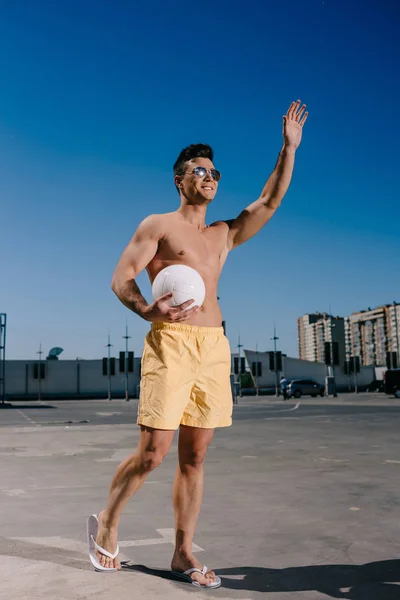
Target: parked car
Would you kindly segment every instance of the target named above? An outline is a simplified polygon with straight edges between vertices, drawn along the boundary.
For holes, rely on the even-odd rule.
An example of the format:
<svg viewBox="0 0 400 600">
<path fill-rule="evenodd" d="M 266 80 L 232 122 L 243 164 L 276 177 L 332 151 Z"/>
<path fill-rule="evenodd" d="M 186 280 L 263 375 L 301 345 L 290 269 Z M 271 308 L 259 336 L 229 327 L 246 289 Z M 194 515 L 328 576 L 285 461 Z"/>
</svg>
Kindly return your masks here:
<svg viewBox="0 0 400 600">
<path fill-rule="evenodd" d="M 384 374 L 384 392 L 387 394 L 395 394 L 396 391 L 400 389 L 400 369 L 388 369 Z"/>
<path fill-rule="evenodd" d="M 287 390 L 288 397 L 300 398 L 302 396 L 307 395 L 311 395 L 312 397 L 316 397 L 319 395 L 323 398 L 325 391 L 325 386 L 320 384 L 312 379 L 294 379 L 289 382 Z"/>
<path fill-rule="evenodd" d="M 368 384 L 366 391 L 369 392 L 383 392 L 384 390 L 384 384 L 383 380 L 374 380 Z"/>
</svg>

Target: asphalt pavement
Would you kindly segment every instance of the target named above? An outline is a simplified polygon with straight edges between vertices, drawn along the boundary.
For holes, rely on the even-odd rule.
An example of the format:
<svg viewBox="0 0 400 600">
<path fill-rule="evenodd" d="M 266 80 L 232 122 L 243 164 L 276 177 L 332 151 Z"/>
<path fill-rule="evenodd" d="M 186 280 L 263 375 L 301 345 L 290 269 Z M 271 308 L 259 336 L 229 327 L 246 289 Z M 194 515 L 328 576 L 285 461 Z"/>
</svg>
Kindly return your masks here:
<svg viewBox="0 0 400 600">
<path fill-rule="evenodd" d="M 14 403 L 11 408 L 0 409 L 0 597 L 8 600 L 77 599 L 147 599 L 214 598 L 244 600 L 265 598 L 269 600 L 345 598 L 352 600 L 394 600 L 400 597 L 400 401 L 380 395 L 366 395 L 284 402 L 273 398 L 242 398 L 234 408 L 234 426 L 217 431 L 208 453 L 204 499 L 195 541 L 195 554 L 222 577 L 223 585 L 219 590 L 201 590 L 173 580 L 168 570 L 173 549 L 173 518 L 171 490 L 177 456 L 176 439 L 169 455 L 125 509 L 120 528 L 120 545 L 126 565 L 121 573 L 103 575 L 94 572 L 88 560 L 85 536 L 85 517 L 103 508 L 111 478 L 119 462 L 132 452 L 138 440 L 136 421 L 137 401 L 107 400 Z"/>
</svg>

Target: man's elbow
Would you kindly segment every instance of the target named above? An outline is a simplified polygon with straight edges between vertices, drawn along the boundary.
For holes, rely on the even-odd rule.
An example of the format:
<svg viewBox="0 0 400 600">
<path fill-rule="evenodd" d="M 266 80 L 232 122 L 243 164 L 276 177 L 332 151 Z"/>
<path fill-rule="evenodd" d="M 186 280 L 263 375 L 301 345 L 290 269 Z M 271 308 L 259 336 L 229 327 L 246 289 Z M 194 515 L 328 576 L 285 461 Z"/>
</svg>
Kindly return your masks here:
<svg viewBox="0 0 400 600">
<path fill-rule="evenodd" d="M 122 272 L 117 269 L 114 273 L 111 282 L 111 288 L 117 297 L 122 301 L 129 293 L 131 287 L 131 283 L 132 279 L 128 279 L 125 273 Z"/>
<path fill-rule="evenodd" d="M 267 208 L 271 211 L 275 211 L 279 208 L 280 208 L 282 202 L 282 198 L 279 198 L 275 199 L 271 199 L 266 205 Z M 272 215 L 268 217 L 271 218 Z"/>
<path fill-rule="evenodd" d="M 112 277 L 111 284 L 111 288 L 114 293 L 118 296 L 118 292 L 120 285 L 119 287 L 118 281 L 118 277 L 117 279 L 115 272 Z"/>
<path fill-rule="evenodd" d="M 283 198 L 284 194 L 282 194 L 277 192 L 273 194 L 272 193 L 261 197 L 264 207 L 270 211 L 274 211 L 278 209 L 281 205 Z"/>
</svg>

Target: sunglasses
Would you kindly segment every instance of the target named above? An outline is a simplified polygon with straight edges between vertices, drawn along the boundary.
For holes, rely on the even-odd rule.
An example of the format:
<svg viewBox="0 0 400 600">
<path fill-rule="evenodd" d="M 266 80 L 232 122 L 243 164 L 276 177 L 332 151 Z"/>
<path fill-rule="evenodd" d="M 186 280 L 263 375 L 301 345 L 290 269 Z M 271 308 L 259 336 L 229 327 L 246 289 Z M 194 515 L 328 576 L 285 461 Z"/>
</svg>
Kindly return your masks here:
<svg viewBox="0 0 400 600">
<path fill-rule="evenodd" d="M 219 181 L 221 177 L 221 173 L 217 170 L 212 168 L 213 169 L 207 169 L 204 167 L 198 166 L 193 169 L 193 171 L 189 172 L 185 172 L 185 174 L 188 173 L 194 174 L 196 178 L 201 178 L 205 177 L 208 172 L 209 174 L 213 180 L 217 182 Z"/>
</svg>

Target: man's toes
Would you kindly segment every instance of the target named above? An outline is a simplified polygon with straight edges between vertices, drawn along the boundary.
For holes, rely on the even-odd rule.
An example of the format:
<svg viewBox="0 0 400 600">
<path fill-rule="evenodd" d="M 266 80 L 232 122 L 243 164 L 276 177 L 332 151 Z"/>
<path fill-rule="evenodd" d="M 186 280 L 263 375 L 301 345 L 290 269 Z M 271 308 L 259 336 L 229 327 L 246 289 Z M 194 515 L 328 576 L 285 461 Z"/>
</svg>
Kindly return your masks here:
<svg viewBox="0 0 400 600">
<path fill-rule="evenodd" d="M 212 571 L 207 571 L 206 576 L 209 580 L 210 579 L 214 580 L 215 578 L 216 577 L 214 572 Z"/>
<path fill-rule="evenodd" d="M 99 564 L 103 567 L 105 566 L 105 556 L 101 554 L 98 553 L 97 555 Z"/>
</svg>

